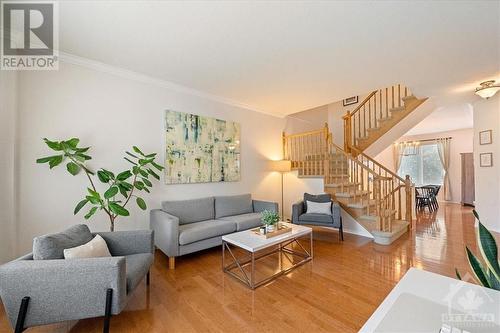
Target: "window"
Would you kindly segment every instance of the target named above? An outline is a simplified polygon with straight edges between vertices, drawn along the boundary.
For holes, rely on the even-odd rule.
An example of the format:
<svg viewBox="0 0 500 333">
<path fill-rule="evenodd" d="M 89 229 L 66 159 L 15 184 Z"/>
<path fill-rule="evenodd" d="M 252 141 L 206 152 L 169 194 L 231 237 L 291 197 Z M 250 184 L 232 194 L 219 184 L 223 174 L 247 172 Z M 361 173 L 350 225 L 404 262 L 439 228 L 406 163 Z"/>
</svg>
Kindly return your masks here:
<svg viewBox="0 0 500 333">
<path fill-rule="evenodd" d="M 415 155 L 415 149 L 410 147 L 405 148 L 404 154 L 401 159 L 400 167 L 398 171 L 398 175 L 403 178 L 407 175 L 410 175 L 411 181 L 418 186 L 431 184 L 438 185 L 442 185 L 444 177 L 444 170 L 439 156 L 437 144 L 425 144 L 418 147 Z"/>
</svg>

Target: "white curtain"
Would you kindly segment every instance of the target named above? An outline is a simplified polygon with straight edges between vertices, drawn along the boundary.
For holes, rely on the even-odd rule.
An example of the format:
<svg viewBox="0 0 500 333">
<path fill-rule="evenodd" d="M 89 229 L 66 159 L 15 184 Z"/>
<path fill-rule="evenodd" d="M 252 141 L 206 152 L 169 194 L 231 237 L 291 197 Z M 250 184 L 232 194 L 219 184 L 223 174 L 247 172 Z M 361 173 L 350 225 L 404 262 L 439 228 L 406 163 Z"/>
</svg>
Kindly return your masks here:
<svg viewBox="0 0 500 333">
<path fill-rule="evenodd" d="M 444 199 L 448 201 L 451 200 L 451 189 L 450 185 L 449 172 L 448 173 L 450 162 L 450 145 L 451 141 L 448 137 L 443 139 L 437 139 L 437 144 L 439 156 L 442 166 L 444 170 L 444 176 L 443 187 Z"/>
<path fill-rule="evenodd" d="M 403 144 L 399 143 L 395 143 L 393 146 L 393 159 L 395 171 L 395 173 L 398 173 L 401 163 L 402 158 L 405 148 L 405 147 Z"/>
</svg>

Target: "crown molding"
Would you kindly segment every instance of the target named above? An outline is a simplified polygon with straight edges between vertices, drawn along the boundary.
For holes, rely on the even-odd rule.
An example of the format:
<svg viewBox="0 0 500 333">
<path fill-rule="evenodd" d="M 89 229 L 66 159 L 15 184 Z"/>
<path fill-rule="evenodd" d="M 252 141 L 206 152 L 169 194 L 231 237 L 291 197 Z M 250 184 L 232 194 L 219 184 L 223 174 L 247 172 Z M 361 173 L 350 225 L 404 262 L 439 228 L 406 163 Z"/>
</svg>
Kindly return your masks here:
<svg viewBox="0 0 500 333">
<path fill-rule="evenodd" d="M 230 99 L 191 88 L 168 81 L 164 80 L 123 68 L 106 64 L 101 62 L 59 51 L 59 60 L 63 62 L 87 68 L 105 73 L 140 82 L 154 85 L 181 93 L 187 94 L 232 106 L 248 110 L 249 111 L 256 112 L 279 118 L 284 118 L 284 115 L 279 114 L 258 109 L 247 104 Z"/>
</svg>

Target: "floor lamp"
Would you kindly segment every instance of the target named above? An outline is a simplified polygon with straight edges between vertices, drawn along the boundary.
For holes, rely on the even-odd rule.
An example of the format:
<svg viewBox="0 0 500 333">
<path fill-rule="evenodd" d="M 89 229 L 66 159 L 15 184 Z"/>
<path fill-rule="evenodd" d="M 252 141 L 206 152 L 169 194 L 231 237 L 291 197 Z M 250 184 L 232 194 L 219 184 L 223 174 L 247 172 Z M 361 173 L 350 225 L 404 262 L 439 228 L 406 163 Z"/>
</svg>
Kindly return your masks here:
<svg viewBox="0 0 500 333">
<path fill-rule="evenodd" d="M 280 172 L 281 174 L 281 217 L 284 221 L 284 192 L 283 188 L 284 178 L 284 173 L 291 171 L 291 161 L 289 160 L 279 160 L 277 161 L 271 161 L 271 170 L 273 171 Z"/>
</svg>

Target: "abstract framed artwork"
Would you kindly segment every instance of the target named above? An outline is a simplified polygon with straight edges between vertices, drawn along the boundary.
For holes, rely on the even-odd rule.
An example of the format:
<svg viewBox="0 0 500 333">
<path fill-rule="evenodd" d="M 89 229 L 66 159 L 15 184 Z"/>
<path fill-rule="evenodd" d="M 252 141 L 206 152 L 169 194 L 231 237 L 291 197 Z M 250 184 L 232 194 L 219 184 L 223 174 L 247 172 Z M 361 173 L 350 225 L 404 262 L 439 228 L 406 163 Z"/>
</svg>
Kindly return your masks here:
<svg viewBox="0 0 500 333">
<path fill-rule="evenodd" d="M 165 168 L 165 184 L 177 184 L 219 182 L 231 182 L 240 180 L 240 123 L 192 114 L 167 110 L 165 114 L 166 153 Z"/>
<path fill-rule="evenodd" d="M 483 145 L 492 144 L 492 130 L 487 130 L 479 132 L 479 141 L 480 145 Z"/>
</svg>

